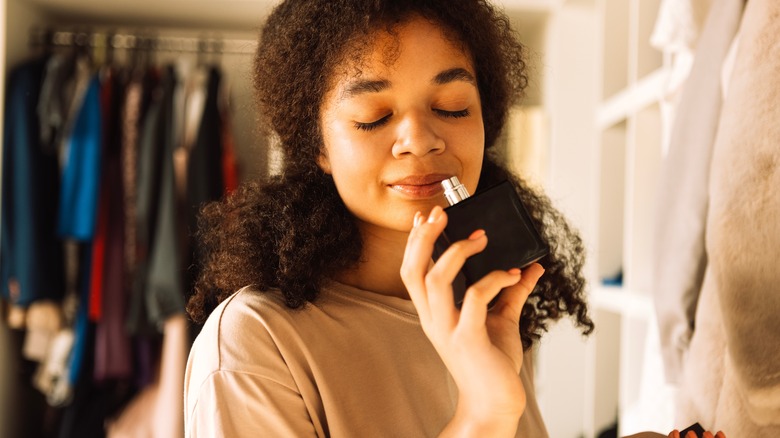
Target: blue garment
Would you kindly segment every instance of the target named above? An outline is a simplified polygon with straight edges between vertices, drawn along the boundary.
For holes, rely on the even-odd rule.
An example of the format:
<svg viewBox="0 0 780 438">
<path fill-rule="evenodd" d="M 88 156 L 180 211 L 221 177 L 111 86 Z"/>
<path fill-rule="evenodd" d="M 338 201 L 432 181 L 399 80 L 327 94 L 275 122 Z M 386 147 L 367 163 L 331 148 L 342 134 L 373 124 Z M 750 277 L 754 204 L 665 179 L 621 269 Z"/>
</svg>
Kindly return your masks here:
<svg viewBox="0 0 780 438">
<path fill-rule="evenodd" d="M 0 237 L 0 289 L 3 297 L 16 305 L 25 307 L 40 298 L 60 300 L 64 292 L 63 254 L 62 245 L 56 233 L 56 224 L 59 189 L 59 167 L 56 152 L 41 144 L 39 131 L 40 127 L 36 110 L 47 59 L 41 58 L 21 64 L 10 72 L 6 90 L 4 119 L 2 179 L 2 213 Z"/>
<path fill-rule="evenodd" d="M 102 140 L 101 127 L 100 80 L 96 74 L 90 81 L 70 136 L 66 141 L 67 149 L 62 180 L 58 229 L 60 236 L 82 241 L 89 241 L 94 237 L 97 213 L 98 189 L 100 178 L 101 144 Z"/>
</svg>

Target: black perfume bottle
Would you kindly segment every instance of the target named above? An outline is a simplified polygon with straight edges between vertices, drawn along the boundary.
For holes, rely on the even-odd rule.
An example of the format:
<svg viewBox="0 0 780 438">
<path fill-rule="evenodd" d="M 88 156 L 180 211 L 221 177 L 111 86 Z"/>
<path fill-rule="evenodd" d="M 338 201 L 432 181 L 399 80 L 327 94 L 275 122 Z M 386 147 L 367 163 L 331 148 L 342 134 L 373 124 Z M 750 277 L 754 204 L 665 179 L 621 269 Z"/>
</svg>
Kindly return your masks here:
<svg viewBox="0 0 780 438">
<path fill-rule="evenodd" d="M 510 181 L 505 181 L 472 196 L 468 192 L 455 176 L 441 182 L 449 205 L 445 210 L 448 216 L 448 224 L 435 243 L 433 257 L 436 261 L 453 242 L 466 239 L 475 231 L 479 229 L 485 230 L 488 240 L 485 250 L 467 259 L 453 285 L 453 289 L 456 306 L 460 309 L 467 288 L 490 272 L 496 270 L 508 270 L 512 268 L 524 268 L 548 254 L 550 249 L 535 227 L 530 216 L 518 197 Z"/>
</svg>

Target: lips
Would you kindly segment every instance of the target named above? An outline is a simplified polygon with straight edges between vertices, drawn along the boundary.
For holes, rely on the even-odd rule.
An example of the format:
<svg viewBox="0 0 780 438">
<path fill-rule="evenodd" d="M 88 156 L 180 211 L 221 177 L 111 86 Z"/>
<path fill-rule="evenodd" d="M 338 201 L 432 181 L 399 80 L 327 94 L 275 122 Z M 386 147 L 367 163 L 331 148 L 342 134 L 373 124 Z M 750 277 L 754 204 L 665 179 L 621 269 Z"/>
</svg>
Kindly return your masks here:
<svg viewBox="0 0 780 438">
<path fill-rule="evenodd" d="M 453 175 L 445 174 L 429 174 L 425 175 L 413 175 L 405 177 L 388 185 L 391 189 L 408 196 L 416 198 L 426 198 L 435 196 L 440 194 L 444 190 L 441 186 L 441 181 L 448 178 Z"/>
</svg>

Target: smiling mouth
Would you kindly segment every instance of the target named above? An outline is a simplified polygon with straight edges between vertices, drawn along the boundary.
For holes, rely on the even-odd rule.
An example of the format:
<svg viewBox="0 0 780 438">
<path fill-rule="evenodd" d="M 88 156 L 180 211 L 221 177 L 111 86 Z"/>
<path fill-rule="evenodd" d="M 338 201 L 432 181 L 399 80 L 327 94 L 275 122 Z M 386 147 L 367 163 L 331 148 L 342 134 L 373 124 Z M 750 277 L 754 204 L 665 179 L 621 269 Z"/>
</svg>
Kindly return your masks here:
<svg viewBox="0 0 780 438">
<path fill-rule="evenodd" d="M 417 177 L 417 176 L 405 178 L 389 185 L 390 188 L 405 195 L 415 198 L 428 198 L 441 195 L 443 192 L 443 188 L 441 185 L 441 181 L 446 179 L 450 176 L 442 175 L 428 175 Z"/>
</svg>

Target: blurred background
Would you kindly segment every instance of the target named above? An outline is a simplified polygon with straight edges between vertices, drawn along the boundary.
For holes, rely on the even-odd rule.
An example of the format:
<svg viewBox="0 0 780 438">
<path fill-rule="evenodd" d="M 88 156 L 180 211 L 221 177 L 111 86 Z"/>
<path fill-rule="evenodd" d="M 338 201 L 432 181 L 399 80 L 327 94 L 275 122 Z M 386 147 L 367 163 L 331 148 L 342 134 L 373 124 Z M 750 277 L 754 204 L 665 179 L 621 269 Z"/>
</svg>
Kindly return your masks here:
<svg viewBox="0 0 780 438">
<path fill-rule="evenodd" d="M 50 175 L 33 175 L 29 191 L 61 205 L 83 195 L 98 213 L 95 233 L 79 234 L 78 224 L 70 229 L 68 257 L 106 269 L 101 280 L 64 268 L 64 272 L 31 274 L 55 279 L 66 288 L 50 285 L 41 296 L 25 297 L 18 284 L 3 285 L 3 319 L 0 328 L 0 437 L 86 436 L 117 418 L 122 408 L 136 400 L 134 424 L 181 420 L 181 404 L 165 404 L 161 394 L 144 410 L 138 408 L 139 392 L 148 385 L 166 388 L 165 376 L 179 377 L 188 329 L 170 323 L 170 314 L 149 304 L 150 297 L 132 297 L 135 276 L 154 263 L 155 232 L 124 229 L 146 239 L 134 266 L 127 262 L 111 271 L 113 241 L 109 230 L 122 219 L 116 209 L 133 201 L 129 188 L 121 192 L 101 188 L 133 184 L 147 191 L 135 199 L 159 214 L 149 218 L 151 230 L 179 230 L 158 211 L 166 199 L 175 199 L 183 212 L 238 183 L 270 174 L 276 160 L 272 141 L 257 130 L 251 83 L 252 56 L 257 30 L 272 7 L 273 0 L 0 0 L 0 84 L 0 94 L 9 103 L 15 90 L 25 86 L 42 96 L 36 108 L 6 107 L 1 131 L 45 135 L 51 148 L 39 158 L 49 164 Z M 653 232 L 659 174 L 668 143 L 670 110 L 693 52 L 663 47 L 662 38 L 652 39 L 662 8 L 662 0 L 498 0 L 505 8 L 527 49 L 530 83 L 524 103 L 515 109 L 500 145 L 507 161 L 522 175 L 546 191 L 582 233 L 586 246 L 589 303 L 597 331 L 586 339 L 564 319 L 543 338 L 537 356 L 537 392 L 551 437 L 562 438 L 618 436 L 642 430 L 672 430 L 675 388 L 665 382 L 652 298 Z M 81 138 L 83 150 L 95 152 L 95 144 L 116 132 L 116 124 L 130 123 L 145 146 L 130 150 L 126 139 L 116 139 L 120 145 L 74 170 L 57 163 L 58 145 L 68 135 L 91 126 L 88 112 L 77 112 L 79 99 L 87 103 L 91 81 L 77 78 L 83 59 L 115 88 L 100 93 L 101 102 L 113 102 L 113 127 L 102 127 L 100 133 Z M 101 158 L 107 166 L 133 159 L 149 173 L 183 157 L 186 171 L 152 176 L 152 182 L 133 181 L 118 166 L 77 190 L 55 177 L 74 174 L 81 181 Z M 4 148 L 3 165 L 3 186 L 3 209 L 18 209 L 18 169 Z M 143 112 L 126 122 L 127 83 L 137 83 L 136 108 Z M 77 296 L 99 300 L 86 317 L 73 303 Z M 134 322 L 109 320 L 131 307 L 146 315 Z M 694 36 L 705 17 L 700 11 L 687 11 Z M 194 172 L 206 172 L 210 187 L 195 187 Z M 109 337 L 125 332 L 123 354 Z M 201 126 L 208 111 L 217 124 L 211 131 Z M 24 85 L 23 72 L 37 72 L 37 83 Z M 218 149 L 205 151 L 201 139 L 217 139 Z M 103 261 L 83 258 L 89 247 L 103 255 Z M 75 371 L 68 358 L 78 353 L 84 362 Z M 41 127 L 31 129 L 25 115 L 38 116 Z M 159 133 L 167 110 L 171 131 Z M 60 58 L 60 66 L 39 61 L 45 56 Z M 172 146 L 154 142 L 157 134 L 172 140 Z M 110 272 L 120 272 L 118 285 L 110 286 Z M 180 197 L 164 191 L 169 182 Z M 157 122 L 145 112 L 156 107 Z M 81 341 L 80 329 L 92 333 Z M 27 254 L 38 264 L 42 255 Z M 181 388 L 167 382 L 175 395 Z M 110 311 L 112 299 L 121 308 Z M 125 362 L 111 363 L 118 354 Z M 47 307 L 36 303 L 65 303 Z M 30 211 L 48 211 L 39 205 Z"/>
</svg>

